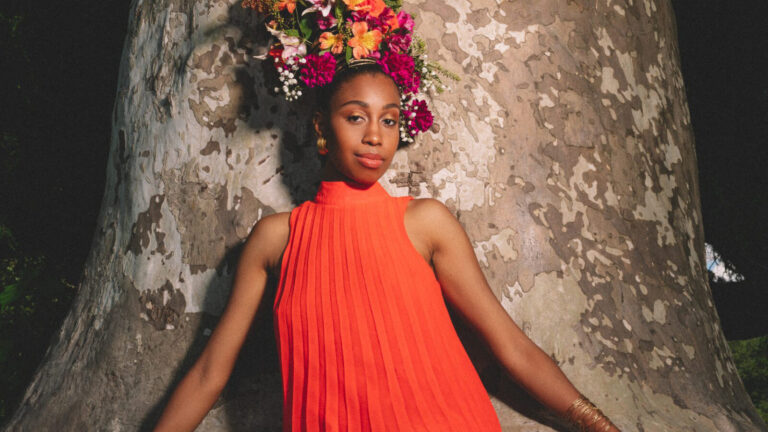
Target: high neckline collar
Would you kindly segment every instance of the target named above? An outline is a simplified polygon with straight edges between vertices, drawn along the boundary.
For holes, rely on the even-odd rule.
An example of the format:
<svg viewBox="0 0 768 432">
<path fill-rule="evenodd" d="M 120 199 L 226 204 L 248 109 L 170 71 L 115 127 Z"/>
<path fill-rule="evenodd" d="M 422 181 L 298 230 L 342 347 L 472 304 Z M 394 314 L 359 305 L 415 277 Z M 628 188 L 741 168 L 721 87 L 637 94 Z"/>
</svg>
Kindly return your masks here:
<svg viewBox="0 0 768 432">
<path fill-rule="evenodd" d="M 375 182 L 371 185 L 367 187 L 348 183 L 344 181 L 321 181 L 314 202 L 318 204 L 343 205 L 350 205 L 378 200 L 385 198 L 390 197 L 387 191 L 383 188 L 379 182 Z"/>
</svg>

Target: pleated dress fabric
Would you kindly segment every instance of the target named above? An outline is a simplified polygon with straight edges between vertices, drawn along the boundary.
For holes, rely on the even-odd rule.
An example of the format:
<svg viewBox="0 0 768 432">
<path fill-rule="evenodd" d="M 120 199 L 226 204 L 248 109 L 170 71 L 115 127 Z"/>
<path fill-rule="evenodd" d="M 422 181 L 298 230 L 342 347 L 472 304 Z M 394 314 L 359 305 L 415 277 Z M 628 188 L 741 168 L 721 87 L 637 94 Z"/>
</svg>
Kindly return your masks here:
<svg viewBox="0 0 768 432">
<path fill-rule="evenodd" d="M 461 343 L 452 324 L 441 293 L 441 288 L 431 268 L 411 243 L 405 231 L 404 212 L 411 197 L 391 197 L 378 182 L 365 189 L 354 187 L 343 181 L 322 182 L 315 198 L 293 209 L 290 216 L 290 236 L 282 259 L 280 279 L 274 305 L 275 330 L 278 342 L 284 393 L 283 431 L 501 431 L 499 422 L 488 395 Z"/>
</svg>

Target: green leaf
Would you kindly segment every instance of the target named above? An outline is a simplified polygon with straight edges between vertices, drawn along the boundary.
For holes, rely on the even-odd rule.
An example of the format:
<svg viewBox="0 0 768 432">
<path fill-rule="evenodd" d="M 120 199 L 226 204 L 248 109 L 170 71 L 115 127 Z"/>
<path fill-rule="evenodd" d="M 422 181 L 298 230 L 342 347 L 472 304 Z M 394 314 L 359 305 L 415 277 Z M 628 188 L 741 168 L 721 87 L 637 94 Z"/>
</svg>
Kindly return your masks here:
<svg viewBox="0 0 768 432">
<path fill-rule="evenodd" d="M 347 45 L 345 52 L 345 59 L 348 64 L 353 56 L 353 52 L 352 47 L 348 46 Z"/>
<path fill-rule="evenodd" d="M 309 16 L 304 16 L 299 23 L 299 25 L 302 37 L 306 40 L 310 39 L 312 34 L 311 19 Z"/>
<path fill-rule="evenodd" d="M 11 284 L 5 286 L 2 292 L 0 292 L 0 307 L 4 307 L 10 304 L 19 297 L 18 284 Z"/>
<path fill-rule="evenodd" d="M 337 1 L 334 8 L 334 14 L 337 21 L 342 22 L 343 20 L 343 4 L 345 4 L 341 1 Z"/>
<path fill-rule="evenodd" d="M 400 0 L 384 0 L 385 5 L 391 9 L 396 12 L 402 7 L 402 1 Z"/>
<path fill-rule="evenodd" d="M 296 37 L 300 36 L 299 35 L 299 31 L 296 29 L 288 29 L 284 31 L 286 35 Z"/>
</svg>

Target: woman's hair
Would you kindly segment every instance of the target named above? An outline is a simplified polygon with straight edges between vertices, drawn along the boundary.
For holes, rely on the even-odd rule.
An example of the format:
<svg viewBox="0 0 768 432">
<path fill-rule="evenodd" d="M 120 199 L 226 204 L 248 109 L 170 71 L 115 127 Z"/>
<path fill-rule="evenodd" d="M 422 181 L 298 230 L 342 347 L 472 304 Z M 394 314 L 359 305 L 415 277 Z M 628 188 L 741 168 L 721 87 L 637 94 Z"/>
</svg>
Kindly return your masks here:
<svg viewBox="0 0 768 432">
<path fill-rule="evenodd" d="M 336 72 L 331 83 L 319 88 L 316 96 L 317 110 L 326 115 L 330 110 L 330 101 L 332 97 L 344 83 L 359 75 L 367 74 L 371 75 L 382 74 L 391 79 L 391 77 L 383 71 L 380 65 L 375 63 L 371 63 L 350 67 L 346 67 Z M 398 93 L 400 92 L 398 87 Z"/>
</svg>

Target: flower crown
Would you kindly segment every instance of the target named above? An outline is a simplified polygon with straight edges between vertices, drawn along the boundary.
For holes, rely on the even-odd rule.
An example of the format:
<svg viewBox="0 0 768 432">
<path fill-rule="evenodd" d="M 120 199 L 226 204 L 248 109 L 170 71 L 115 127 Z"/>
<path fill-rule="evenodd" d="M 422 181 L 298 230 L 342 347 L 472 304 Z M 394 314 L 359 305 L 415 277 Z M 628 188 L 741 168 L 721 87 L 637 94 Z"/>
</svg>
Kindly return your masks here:
<svg viewBox="0 0 768 432">
<path fill-rule="evenodd" d="M 281 85 L 275 88 L 275 93 L 283 92 L 288 102 L 300 98 L 303 88 L 313 88 L 329 84 L 337 72 L 346 67 L 375 63 L 394 80 L 401 94 L 400 140 L 405 143 L 413 142 L 415 136 L 431 127 L 434 119 L 422 95 L 431 91 L 442 92 L 445 88 L 439 75 L 458 80 L 456 76 L 435 63 L 427 62 L 424 41 L 412 34 L 414 23 L 412 16 L 401 10 L 401 0 L 243 0 L 242 7 L 255 9 L 266 18 L 268 31 L 280 41 L 271 46 L 267 56 L 273 58 Z"/>
</svg>

